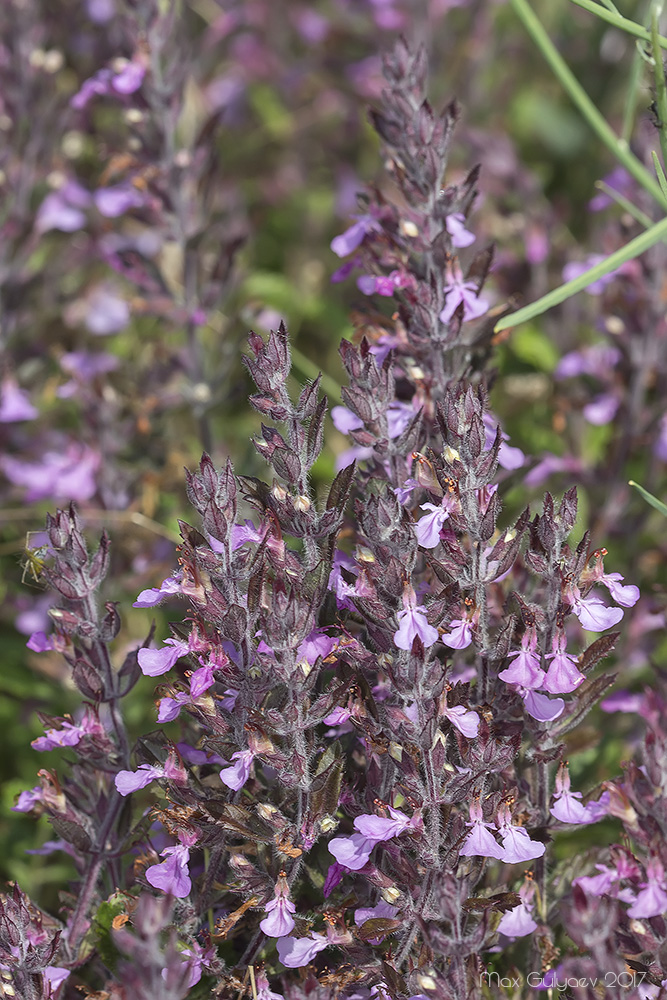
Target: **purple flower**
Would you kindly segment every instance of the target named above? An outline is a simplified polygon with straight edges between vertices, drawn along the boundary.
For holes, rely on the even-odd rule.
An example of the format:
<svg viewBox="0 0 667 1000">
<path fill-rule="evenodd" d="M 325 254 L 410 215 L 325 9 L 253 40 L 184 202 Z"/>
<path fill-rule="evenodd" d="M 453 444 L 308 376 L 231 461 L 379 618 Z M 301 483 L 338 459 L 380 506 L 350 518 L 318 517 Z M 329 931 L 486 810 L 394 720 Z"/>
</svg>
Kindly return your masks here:
<svg viewBox="0 0 667 1000">
<path fill-rule="evenodd" d="M 87 329 L 96 336 L 105 336 L 116 333 L 125 328 L 130 320 L 130 309 L 127 301 L 107 286 L 99 285 L 89 293 L 86 299 L 86 310 L 84 319 Z"/>
<path fill-rule="evenodd" d="M 111 86 L 113 90 L 120 94 L 127 95 L 134 93 L 139 89 L 143 81 L 146 70 L 142 64 L 136 61 L 127 61 L 111 79 Z"/>
<path fill-rule="evenodd" d="M 338 862 L 334 862 L 329 866 L 323 887 L 323 896 L 326 900 L 342 881 L 346 871 L 346 868 Z"/>
<path fill-rule="evenodd" d="M 20 388 L 12 378 L 7 378 L 3 381 L 0 396 L 0 423 L 9 423 L 35 419 L 39 415 L 39 411 L 33 406 L 26 392 Z"/>
<path fill-rule="evenodd" d="M 508 445 L 509 437 L 507 433 L 501 430 L 501 443 L 498 455 L 498 461 L 500 466 L 508 471 L 513 471 L 523 466 L 525 460 L 525 456 L 521 449 Z M 485 449 L 490 450 L 495 441 L 498 428 L 498 424 L 492 413 L 486 412 L 483 415 L 483 420 L 485 432 Z"/>
<path fill-rule="evenodd" d="M 667 911 L 667 883 L 663 866 L 657 858 L 653 858 L 647 864 L 647 879 L 633 904 L 628 910 L 628 916 L 637 919 L 646 919 L 656 916 L 664 916 Z"/>
<path fill-rule="evenodd" d="M 31 789 L 22 791 L 19 795 L 16 805 L 12 807 L 12 811 L 24 812 L 28 812 L 32 810 L 34 806 L 43 801 L 43 791 L 41 786 L 36 786 Z"/>
<path fill-rule="evenodd" d="M 278 939 L 277 944 L 278 957 L 283 965 L 288 968 L 300 968 L 309 964 L 317 954 L 328 946 L 328 941 L 327 937 L 316 933 L 312 933 L 308 936 L 300 939 L 283 937 Z"/>
<path fill-rule="evenodd" d="M 33 462 L 20 460 L 11 456 L 3 456 L 0 461 L 6 476 L 13 484 L 26 488 L 26 499 L 30 502 L 47 498 L 54 500 L 59 499 L 85 501 L 93 497 L 97 489 L 95 477 L 100 464 L 100 454 L 84 445 L 72 442 L 62 450 L 44 452 L 38 461 Z"/>
<path fill-rule="evenodd" d="M 504 861 L 504 851 L 489 831 L 493 824 L 484 821 L 480 798 L 476 796 L 469 808 L 470 812 L 470 822 L 466 824 L 471 829 L 459 853 L 464 856 L 481 856 Z"/>
<path fill-rule="evenodd" d="M 165 776 L 164 770 L 162 767 L 145 764 L 141 764 L 136 772 L 125 770 L 119 771 L 116 775 L 114 781 L 117 790 L 122 796 L 126 796 L 133 792 L 144 788 L 154 781 Z"/>
<path fill-rule="evenodd" d="M 296 652 L 296 658 L 298 662 L 305 661 L 311 665 L 314 665 L 318 658 L 326 659 L 338 645 L 339 638 L 327 635 L 322 629 L 316 628 L 307 635 L 300 644 Z"/>
<path fill-rule="evenodd" d="M 507 804 L 503 803 L 500 808 L 497 820 L 497 824 L 503 843 L 503 853 L 502 860 L 508 863 L 520 863 L 543 856 L 546 849 L 545 844 L 531 840 L 528 833 L 523 827 L 512 825 L 510 811 Z"/>
<path fill-rule="evenodd" d="M 452 239 L 452 245 L 457 248 L 464 248 L 471 245 L 475 240 L 475 236 L 465 228 L 465 216 L 461 213 L 452 213 L 446 217 L 446 228 Z"/>
<path fill-rule="evenodd" d="M 149 676 L 158 676 L 164 674 L 172 668 L 180 657 L 184 656 L 189 650 L 188 643 L 169 637 L 165 642 L 165 646 L 161 649 L 156 650 L 145 647 L 138 651 L 138 663 L 144 675 Z"/>
<path fill-rule="evenodd" d="M 268 937 L 281 938 L 291 933 L 295 926 L 295 922 L 291 914 L 295 913 L 295 905 L 289 898 L 289 887 L 285 878 L 281 876 L 275 886 L 274 897 L 265 907 L 266 916 L 260 923 L 260 928 Z"/>
<path fill-rule="evenodd" d="M 362 215 L 360 216 L 352 216 L 358 220 L 343 233 L 333 239 L 330 245 L 332 251 L 339 257 L 345 257 L 354 251 L 362 242 L 366 235 L 379 229 L 377 222 L 369 215 Z"/>
<path fill-rule="evenodd" d="M 232 528 L 231 535 L 232 551 L 235 551 L 248 542 L 255 543 L 260 543 L 263 539 L 266 533 L 266 528 L 257 529 L 251 519 L 246 519 L 243 525 L 239 524 L 234 524 Z M 221 544 L 214 539 L 211 539 L 211 545 L 215 552 L 220 550 L 215 547 Z"/>
<path fill-rule="evenodd" d="M 615 396 L 610 393 L 605 393 L 597 397 L 583 407 L 583 415 L 588 422 L 596 426 L 603 426 L 608 424 L 612 421 L 616 414 L 619 406 L 619 402 Z"/>
<path fill-rule="evenodd" d="M 639 588 L 634 585 L 621 585 L 620 581 L 624 579 L 622 575 L 618 573 L 610 573 L 601 575 L 600 580 L 608 589 L 613 600 L 618 604 L 624 607 L 632 607 L 636 604 L 640 597 L 640 593 Z"/>
<path fill-rule="evenodd" d="M 463 315 L 464 320 L 472 320 L 480 317 L 488 311 L 489 303 L 484 299 L 479 299 L 477 285 L 471 281 L 464 281 L 461 270 L 457 264 L 453 264 L 448 270 L 447 276 L 448 280 L 445 289 L 447 293 L 445 304 L 439 316 L 442 323 L 449 323 L 458 307 L 462 304 L 464 308 Z"/>
<path fill-rule="evenodd" d="M 601 374 L 605 375 L 611 372 L 620 360 L 622 356 L 619 349 L 606 344 L 601 343 L 593 345 L 568 353 L 562 357 L 555 370 L 554 374 L 557 379 L 573 377 L 583 374 L 587 374 L 599 378 Z"/>
<path fill-rule="evenodd" d="M 159 588 L 151 588 L 143 591 L 138 595 L 137 600 L 133 603 L 133 607 L 138 608 L 144 608 L 153 607 L 159 604 L 165 598 L 173 594 L 180 593 L 180 587 L 182 576 L 181 571 L 163 580 Z"/>
<path fill-rule="evenodd" d="M 358 832 L 348 837 L 341 837 L 332 839 L 328 846 L 330 852 L 342 866 L 354 871 L 360 870 L 368 861 L 375 845 L 399 835 L 409 827 L 415 825 L 415 819 L 411 820 L 400 811 L 389 807 L 390 818 L 366 814 L 357 817 L 354 821 L 354 827 Z"/>
<path fill-rule="evenodd" d="M 538 927 L 532 915 L 534 905 L 533 900 L 536 889 L 534 883 L 528 878 L 518 892 L 521 899 L 520 904 L 509 911 L 504 913 L 496 929 L 507 937 L 514 938 L 526 936 L 531 933 Z"/>
<path fill-rule="evenodd" d="M 561 698 L 550 699 L 547 695 L 540 694 L 533 690 L 525 689 L 520 692 L 523 699 L 526 712 L 533 718 L 541 722 L 553 721 L 561 715 L 565 706 L 565 701 Z"/>
<path fill-rule="evenodd" d="M 182 707 L 191 702 L 191 697 L 188 693 L 182 692 L 178 692 L 171 696 L 166 696 L 160 699 L 158 705 L 158 715 L 157 722 L 164 723 L 173 721 L 179 717 Z"/>
<path fill-rule="evenodd" d="M 403 597 L 403 606 L 404 610 L 398 613 L 397 618 L 400 627 L 394 634 L 394 643 L 400 649 L 410 651 L 415 639 L 418 635 L 426 648 L 432 645 L 438 640 L 438 630 L 427 622 L 425 606 L 416 606 L 416 597 L 413 587 L 407 587 Z"/>
<path fill-rule="evenodd" d="M 595 632 L 600 632 L 617 624 L 622 618 L 624 613 L 621 608 L 607 607 L 598 597 L 590 596 L 584 598 L 575 595 L 574 602 L 574 612 L 584 629 Z"/>
<path fill-rule="evenodd" d="M 60 729 L 47 729 L 44 737 L 40 737 L 32 741 L 33 748 L 38 751 L 49 751 L 58 747 L 78 745 L 83 737 L 87 735 L 104 735 L 104 729 L 91 711 L 86 710 L 81 723 L 76 725 L 65 720 Z"/>
<path fill-rule="evenodd" d="M 455 619 L 450 622 L 450 631 L 441 637 L 441 641 L 450 648 L 459 649 L 467 648 L 472 643 L 472 621 L 467 619 Z"/>
<path fill-rule="evenodd" d="M 86 214 L 81 210 L 90 204 L 91 195 L 75 181 L 68 181 L 60 188 L 47 195 L 37 211 L 35 226 L 37 232 L 42 233 L 55 229 L 65 232 L 74 232 L 84 227 L 86 223 Z"/>
<path fill-rule="evenodd" d="M 178 898 L 185 898 L 190 894 L 192 886 L 188 868 L 189 856 L 189 847 L 179 844 L 162 851 L 160 856 L 167 857 L 165 861 L 150 867 L 145 872 L 146 878 L 150 885 Z"/>
<path fill-rule="evenodd" d="M 226 786 L 236 791 L 243 787 L 249 778 L 253 760 L 255 755 L 251 750 L 235 752 L 232 756 L 232 761 L 236 761 L 236 763 L 220 770 L 220 779 Z"/>
<path fill-rule="evenodd" d="M 543 686 L 546 691 L 553 694 L 569 693 L 577 688 L 585 679 L 583 674 L 578 670 L 575 658 L 565 652 L 567 640 L 564 632 L 560 631 L 552 639 L 552 653 L 546 655 L 546 659 L 551 660 Z"/>
<path fill-rule="evenodd" d="M 392 919 L 398 914 L 399 910 L 395 907 L 389 904 L 384 901 L 380 901 L 376 906 L 356 909 L 354 913 L 354 917 L 355 925 L 359 927 L 368 920 L 381 918 Z"/>
<path fill-rule="evenodd" d="M 445 704 L 441 709 L 441 714 L 450 721 L 453 726 L 467 738 L 473 738 L 477 736 L 479 732 L 480 722 L 479 715 L 475 711 L 467 709 L 461 705 L 450 707 Z"/>
<path fill-rule="evenodd" d="M 526 689 L 533 690 L 540 688 L 543 684 L 545 679 L 545 674 L 540 665 L 540 657 L 536 654 L 537 636 L 534 628 L 528 628 L 524 633 L 521 644 L 522 650 L 508 654 L 514 661 L 510 666 L 498 674 L 499 678 L 509 684 L 514 684 Z"/>
<path fill-rule="evenodd" d="M 346 407 L 341 405 L 332 407 L 331 415 L 334 425 L 338 431 L 344 434 L 349 434 L 350 431 L 362 429 L 364 425 L 362 420 Z"/>
<path fill-rule="evenodd" d="M 582 798 L 582 792 L 571 792 L 569 771 L 566 764 L 561 764 L 556 777 L 554 800 L 555 804 L 550 809 L 551 814 L 557 819 L 564 823 L 571 824 L 580 824 L 589 822 L 587 811 L 578 800 Z"/>
<path fill-rule="evenodd" d="M 124 184 L 111 187 L 97 189 L 93 195 L 95 205 L 100 214 L 107 218 L 117 218 L 131 209 L 143 206 L 145 200 L 143 195 L 135 188 L 128 184 Z"/>
<path fill-rule="evenodd" d="M 440 543 L 440 534 L 442 526 L 451 513 L 446 503 L 449 498 L 445 497 L 439 506 L 429 503 L 421 504 L 419 509 L 432 512 L 420 518 L 415 527 L 415 531 L 419 545 L 425 548 L 434 548 Z"/>
</svg>

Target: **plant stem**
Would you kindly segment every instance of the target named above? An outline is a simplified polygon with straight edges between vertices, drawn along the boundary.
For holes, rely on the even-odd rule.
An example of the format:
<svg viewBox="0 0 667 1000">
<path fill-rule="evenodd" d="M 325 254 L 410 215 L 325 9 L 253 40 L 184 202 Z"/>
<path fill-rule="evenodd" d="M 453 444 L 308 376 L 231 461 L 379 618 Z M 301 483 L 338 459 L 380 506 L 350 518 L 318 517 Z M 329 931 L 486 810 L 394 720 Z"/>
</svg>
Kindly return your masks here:
<svg viewBox="0 0 667 1000">
<path fill-rule="evenodd" d="M 646 191 L 650 193 L 663 208 L 667 208 L 667 203 L 657 182 L 635 156 L 629 151 L 626 141 L 616 135 L 562 58 L 539 20 L 526 0 L 511 0 L 512 6 L 541 53 L 593 132 L 614 156 Z M 659 44 L 667 48 L 667 40 L 659 36 Z M 649 37 L 648 32 L 644 32 L 641 37 Z M 608 18 L 616 18 L 609 11 Z M 574 0 L 580 4 L 583 0 Z"/>
</svg>

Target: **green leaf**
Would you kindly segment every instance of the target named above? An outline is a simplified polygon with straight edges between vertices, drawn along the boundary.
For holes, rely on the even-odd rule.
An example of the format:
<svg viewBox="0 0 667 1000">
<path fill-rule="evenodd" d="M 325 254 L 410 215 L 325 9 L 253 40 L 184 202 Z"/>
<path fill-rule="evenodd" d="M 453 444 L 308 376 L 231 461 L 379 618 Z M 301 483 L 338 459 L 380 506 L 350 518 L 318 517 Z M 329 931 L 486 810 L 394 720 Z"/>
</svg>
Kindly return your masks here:
<svg viewBox="0 0 667 1000">
<path fill-rule="evenodd" d="M 646 490 L 641 485 L 630 479 L 629 485 L 637 489 L 639 492 L 648 503 L 665 516 L 667 516 L 667 505 Z"/>
<path fill-rule="evenodd" d="M 662 220 L 577 278 L 562 285 L 536 301 L 501 319 L 493 329 L 496 333 L 534 318 L 570 298 L 594 282 L 619 268 L 624 263 L 638 256 L 657 243 L 667 238 L 667 218 Z"/>
<path fill-rule="evenodd" d="M 551 340 L 538 328 L 533 325 L 527 325 L 513 335 L 510 344 L 513 353 L 522 361 L 534 368 L 549 373 L 553 372 L 559 360 L 559 354 Z"/>
</svg>

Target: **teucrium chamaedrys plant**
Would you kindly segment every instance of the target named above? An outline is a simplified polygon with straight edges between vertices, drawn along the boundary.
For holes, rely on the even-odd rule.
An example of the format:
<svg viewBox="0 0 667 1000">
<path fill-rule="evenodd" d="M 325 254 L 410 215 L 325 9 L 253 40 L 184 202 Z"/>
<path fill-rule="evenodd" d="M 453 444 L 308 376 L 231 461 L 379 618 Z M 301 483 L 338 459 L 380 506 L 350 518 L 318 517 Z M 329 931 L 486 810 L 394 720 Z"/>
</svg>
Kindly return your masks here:
<svg viewBox="0 0 667 1000">
<path fill-rule="evenodd" d="M 256 995 L 461 998 L 493 990 L 482 975 L 489 960 L 514 962 L 514 941 L 530 938 L 533 969 L 553 971 L 568 946 L 558 907 L 573 878 L 549 878 L 553 835 L 616 815 L 629 822 L 623 787 L 611 784 L 596 798 L 571 789 L 565 738 L 613 682 L 612 674 L 592 672 L 612 648 L 617 634 L 609 632 L 640 594 L 603 566 L 604 550 L 591 551 L 589 536 L 571 542 L 577 509 L 574 490 L 501 527 L 503 476 L 523 463 L 489 413 L 483 362 L 490 349 L 488 303 L 480 294 L 492 254 L 472 253 L 468 217 L 474 198 L 475 172 L 459 187 L 440 187 L 456 112 L 451 105 L 439 117 L 424 99 L 426 60 L 401 42 L 386 62 L 386 103 L 373 116 L 396 187 L 394 196 L 372 191 L 353 227 L 333 244 L 364 268 L 359 289 L 397 298 L 398 310 L 357 343 L 342 342 L 341 354 L 349 381 L 334 420 L 352 436 L 359 465 L 346 464 L 324 496 L 316 496 L 309 476 L 322 447 L 326 408 L 316 380 L 289 396 L 290 349 L 284 325 L 265 340 L 253 333 L 246 363 L 257 389 L 250 402 L 267 419 L 254 443 L 271 468 L 269 483 L 216 466 L 206 453 L 186 484 L 199 526 L 182 523 L 178 571 L 135 603 L 148 608 L 176 593 L 189 602 L 186 616 L 157 647 L 148 642 L 115 672 L 106 647 L 118 630 L 116 609 L 99 618 L 93 592 L 104 573 L 105 544 L 89 558 L 72 509 L 50 521 L 51 581 L 62 597 L 53 635 L 32 642 L 64 649 L 86 705 L 79 721 L 49 720 L 40 750 L 69 745 L 78 759 L 66 782 L 42 771 L 42 785 L 22 795 L 17 808 L 46 811 L 81 871 L 81 886 L 49 948 L 35 912 L 29 918 L 34 947 L 25 952 L 4 928 L 0 940 L 27 997 L 46 995 L 54 967 L 114 996 Z M 180 743 L 159 730 L 140 739 L 130 760 L 119 703 L 140 672 L 158 678 L 158 723 L 183 722 Z M 575 890 L 577 965 L 621 969 L 620 945 L 598 947 L 583 862 Z M 648 833 L 639 841 L 647 857 L 646 883 L 663 891 L 659 854 Z M 652 922 L 658 917 L 644 887 L 627 914 Z M 640 883 L 640 860 L 616 876 Z M 597 584 L 607 586 L 616 607 L 602 601 Z M 10 906 L 30 909 L 17 889 Z M 580 628 L 604 634 L 588 644 Z"/>
</svg>

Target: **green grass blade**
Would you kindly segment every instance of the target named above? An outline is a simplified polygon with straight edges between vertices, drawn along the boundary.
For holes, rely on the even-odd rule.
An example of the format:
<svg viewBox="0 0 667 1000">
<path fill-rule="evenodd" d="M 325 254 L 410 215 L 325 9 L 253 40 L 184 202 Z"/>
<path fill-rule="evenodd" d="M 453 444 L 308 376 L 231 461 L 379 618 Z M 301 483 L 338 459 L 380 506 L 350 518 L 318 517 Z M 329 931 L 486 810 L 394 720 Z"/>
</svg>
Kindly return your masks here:
<svg viewBox="0 0 667 1000">
<path fill-rule="evenodd" d="M 637 483 L 634 481 L 630 480 L 629 485 L 635 488 L 649 504 L 665 516 L 667 516 L 667 505 L 654 496 Z"/>
<path fill-rule="evenodd" d="M 667 208 L 667 204 L 659 184 L 644 166 L 631 152 L 626 143 L 616 135 L 562 58 L 529 4 L 527 0 L 511 0 L 511 5 L 544 58 L 592 130 L 614 156 L 637 181 L 643 188 L 649 192 L 662 207 Z M 610 11 L 600 8 L 610 17 L 616 17 Z"/>
<path fill-rule="evenodd" d="M 652 155 L 654 166 L 659 183 L 666 197 L 667 197 L 667 179 L 657 156 L 656 152 L 652 150 Z"/>
<path fill-rule="evenodd" d="M 660 146 L 663 160 L 663 164 L 667 164 L 667 87 L 661 52 L 659 46 L 658 17 L 662 7 L 662 0 L 658 0 L 658 2 L 654 2 L 651 9 L 651 45 L 652 59 L 654 67 L 655 95 L 657 114 L 659 121 L 658 129 Z"/>
<path fill-rule="evenodd" d="M 651 42 L 651 34 L 646 28 L 627 18 L 606 8 L 592 0 L 570 0 L 576 5 L 594 14 L 602 20 L 631 35 L 647 42 Z M 667 49 L 667 37 L 659 34 L 658 43 L 661 48 Z"/>
<path fill-rule="evenodd" d="M 662 220 L 577 278 L 562 285 L 536 301 L 501 319 L 494 328 L 495 333 L 527 321 L 565 301 L 595 281 L 615 270 L 627 261 L 632 259 L 662 240 L 667 239 L 667 218 Z"/>
<path fill-rule="evenodd" d="M 641 225 L 647 230 L 653 225 L 653 221 L 640 209 L 636 206 L 626 197 L 603 181 L 597 181 L 595 187 L 604 193 L 621 207 L 625 211 L 629 214 Z"/>
</svg>

